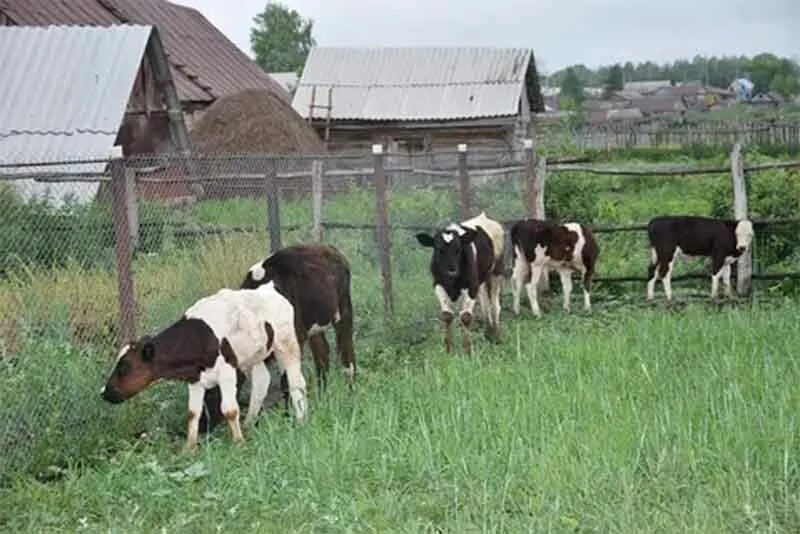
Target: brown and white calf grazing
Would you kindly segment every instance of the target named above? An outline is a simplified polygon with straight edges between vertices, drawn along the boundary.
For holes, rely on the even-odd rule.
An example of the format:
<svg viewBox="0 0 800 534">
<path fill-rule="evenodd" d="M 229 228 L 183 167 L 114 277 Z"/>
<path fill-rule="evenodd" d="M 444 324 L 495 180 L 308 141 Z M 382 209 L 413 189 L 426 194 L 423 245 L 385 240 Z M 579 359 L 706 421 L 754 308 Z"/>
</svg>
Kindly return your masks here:
<svg viewBox="0 0 800 534">
<path fill-rule="evenodd" d="M 294 306 L 297 337 L 302 345 L 307 338 L 313 355 L 320 389 L 324 389 L 327 382 L 330 349 L 324 331 L 332 326 L 335 332 L 337 349 L 340 361 L 352 387 L 356 373 L 356 359 L 353 342 L 353 310 L 350 292 L 350 267 L 344 255 L 331 245 L 299 245 L 284 248 L 250 267 L 240 287 L 252 289 L 271 282 L 279 292 Z"/>
<path fill-rule="evenodd" d="M 538 302 L 538 288 L 541 277 L 548 275 L 550 269 L 556 269 L 560 276 L 563 294 L 563 309 L 569 312 L 572 288 L 572 272 L 578 272 L 582 275 L 584 302 L 584 309 L 589 312 L 591 308 L 590 290 L 599 252 L 599 247 L 593 234 L 589 228 L 578 223 L 559 224 L 552 221 L 527 219 L 515 223 L 511 230 L 511 236 L 514 258 L 514 264 L 512 276 L 513 308 L 517 315 L 520 309 L 520 295 L 522 288 L 526 287 L 534 316 L 541 317 L 541 312 Z"/>
<path fill-rule="evenodd" d="M 440 316 L 445 325 L 445 347 L 448 353 L 452 351 L 452 324 L 454 317 L 453 307 L 460 299 L 461 307 L 459 317 L 463 327 L 463 342 L 465 351 L 470 352 L 471 346 L 468 329 L 472 321 L 476 299 L 480 298 L 480 305 L 486 320 L 486 334 L 488 338 L 496 340 L 499 336 L 500 296 L 504 249 L 504 230 L 501 224 L 489 218 L 483 212 L 478 216 L 458 224 L 451 224 L 431 235 L 424 233 L 417 234 L 416 238 L 422 246 L 433 248 L 430 270 L 433 278 L 434 290 L 441 309 Z"/>
<path fill-rule="evenodd" d="M 647 298 L 653 299 L 657 280 L 661 279 L 667 300 L 672 300 L 671 278 L 675 260 L 680 253 L 686 256 L 710 256 L 712 261 L 711 288 L 711 298 L 714 299 L 718 296 L 719 280 L 723 279 L 727 296 L 732 297 L 731 280 L 731 266 L 751 245 L 754 235 L 752 222 L 748 220 L 735 221 L 693 216 L 663 216 L 652 219 L 648 226 L 648 234 L 651 250 L 651 260 L 648 271 Z"/>
<path fill-rule="evenodd" d="M 213 295 L 199 300 L 187 310 L 181 319 L 153 337 L 145 337 L 122 348 L 112 373 L 101 393 L 104 400 L 119 404 L 162 378 L 189 382 L 187 449 L 193 449 L 197 443 L 199 422 L 206 390 L 219 386 L 221 396 L 220 407 L 228 423 L 235 442 L 243 441 L 239 418 L 240 411 L 237 399 L 237 370 L 244 372 L 251 379 L 251 397 L 245 425 L 254 424 L 269 387 L 270 375 L 264 360 L 274 355 L 280 368 L 286 373 L 295 414 L 299 422 L 305 418 L 305 381 L 301 371 L 301 352 L 294 329 L 295 315 L 292 305 L 269 284 L 254 290 L 236 290 L 224 289 Z"/>
</svg>

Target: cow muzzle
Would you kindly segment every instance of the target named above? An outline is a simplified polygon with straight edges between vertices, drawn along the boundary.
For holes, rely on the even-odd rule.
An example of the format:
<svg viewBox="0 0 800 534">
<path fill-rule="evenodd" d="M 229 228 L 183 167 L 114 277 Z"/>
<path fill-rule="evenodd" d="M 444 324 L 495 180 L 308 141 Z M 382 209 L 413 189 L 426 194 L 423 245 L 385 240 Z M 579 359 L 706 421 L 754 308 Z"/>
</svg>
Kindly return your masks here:
<svg viewBox="0 0 800 534">
<path fill-rule="evenodd" d="M 126 397 L 118 391 L 112 387 L 107 384 L 101 391 L 101 398 L 106 401 L 113 404 L 117 404 L 121 403 L 126 400 Z"/>
</svg>

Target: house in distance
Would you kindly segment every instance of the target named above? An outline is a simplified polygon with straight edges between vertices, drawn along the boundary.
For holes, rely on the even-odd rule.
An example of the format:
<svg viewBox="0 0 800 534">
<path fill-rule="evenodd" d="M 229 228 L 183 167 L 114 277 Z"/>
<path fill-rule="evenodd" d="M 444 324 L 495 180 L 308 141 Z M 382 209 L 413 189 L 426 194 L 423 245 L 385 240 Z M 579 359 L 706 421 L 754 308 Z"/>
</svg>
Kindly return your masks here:
<svg viewBox="0 0 800 534">
<path fill-rule="evenodd" d="M 520 147 L 522 139 L 528 136 L 532 112 L 544 110 L 533 53 L 530 49 L 468 48 L 346 48 L 315 47 L 310 53 L 294 94 L 293 107 L 302 116 L 308 119 L 326 142 L 330 151 L 365 151 L 372 144 L 381 143 L 392 153 L 422 153 L 434 150 L 454 150 L 459 143 L 467 143 L 470 148 L 514 149 Z"/>
</svg>

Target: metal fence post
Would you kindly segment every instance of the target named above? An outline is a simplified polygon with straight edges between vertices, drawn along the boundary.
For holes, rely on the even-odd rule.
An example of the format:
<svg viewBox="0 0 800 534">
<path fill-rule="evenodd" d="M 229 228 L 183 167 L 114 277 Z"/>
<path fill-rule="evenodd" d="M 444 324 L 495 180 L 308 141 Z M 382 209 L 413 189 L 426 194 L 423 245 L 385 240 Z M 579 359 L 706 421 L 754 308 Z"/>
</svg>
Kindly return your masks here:
<svg viewBox="0 0 800 534">
<path fill-rule="evenodd" d="M 470 179 L 467 167 L 467 144 L 458 144 L 458 169 L 460 185 L 460 218 L 463 222 L 471 216 L 471 188 Z"/>
<path fill-rule="evenodd" d="M 133 243 L 129 218 L 131 211 L 130 204 L 135 202 L 135 195 L 131 195 L 127 182 L 124 161 L 121 147 L 114 147 L 111 152 L 110 170 L 112 181 L 112 210 L 115 238 L 115 244 L 117 267 L 119 318 L 118 343 L 121 346 L 134 340 L 136 333 L 136 305 L 132 263 L 133 257 Z"/>
<path fill-rule="evenodd" d="M 733 199 L 733 207 L 735 219 L 740 220 L 748 218 L 748 207 L 746 186 L 742 153 L 742 144 L 736 143 L 733 148 L 731 155 L 731 168 Z M 752 286 L 752 246 L 737 260 L 737 292 L 739 295 L 746 296 L 750 294 Z"/>
<path fill-rule="evenodd" d="M 265 177 L 267 192 L 267 204 L 268 228 L 270 239 L 270 249 L 273 254 L 282 247 L 281 238 L 279 204 L 279 194 L 277 180 L 276 164 L 272 160 L 269 164 L 269 168 Z"/>
<path fill-rule="evenodd" d="M 312 240 L 316 242 L 321 242 L 323 237 L 322 219 L 323 215 L 323 205 L 324 175 L 323 160 L 313 160 L 312 166 Z"/>
<path fill-rule="evenodd" d="M 391 249 L 389 233 L 387 206 L 387 183 L 385 171 L 385 158 L 382 144 L 373 144 L 372 149 L 374 165 L 375 181 L 378 249 L 383 288 L 384 312 L 385 321 L 390 322 L 393 316 L 393 296 L 390 255 Z"/>
</svg>

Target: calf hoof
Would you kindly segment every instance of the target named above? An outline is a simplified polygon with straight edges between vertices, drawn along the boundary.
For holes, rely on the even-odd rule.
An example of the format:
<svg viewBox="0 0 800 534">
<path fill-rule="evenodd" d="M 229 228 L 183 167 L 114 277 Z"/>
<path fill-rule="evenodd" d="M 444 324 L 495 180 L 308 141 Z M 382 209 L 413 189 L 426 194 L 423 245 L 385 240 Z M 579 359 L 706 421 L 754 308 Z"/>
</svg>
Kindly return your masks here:
<svg viewBox="0 0 800 534">
<path fill-rule="evenodd" d="M 499 327 L 493 326 L 487 328 L 485 332 L 485 336 L 487 340 L 495 344 L 499 344 L 501 341 L 500 336 L 500 332 Z"/>
</svg>

